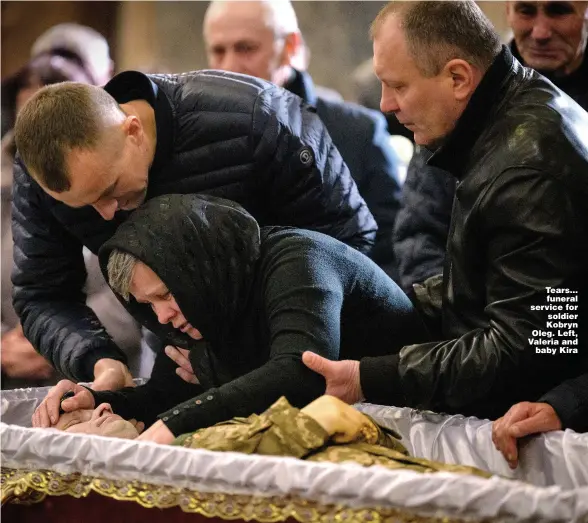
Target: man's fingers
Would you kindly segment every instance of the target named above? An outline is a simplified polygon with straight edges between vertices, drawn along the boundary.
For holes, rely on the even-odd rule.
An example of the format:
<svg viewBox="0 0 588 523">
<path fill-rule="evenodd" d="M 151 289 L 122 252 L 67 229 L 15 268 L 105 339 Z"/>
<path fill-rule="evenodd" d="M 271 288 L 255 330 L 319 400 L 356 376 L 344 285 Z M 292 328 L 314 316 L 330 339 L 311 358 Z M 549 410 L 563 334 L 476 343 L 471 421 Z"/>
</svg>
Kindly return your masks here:
<svg viewBox="0 0 588 523">
<path fill-rule="evenodd" d="M 87 403 L 84 397 L 84 393 L 80 391 L 75 394 L 76 395 L 61 402 L 61 406 L 64 412 L 69 412 L 81 409 L 88 408 Z"/>
<path fill-rule="evenodd" d="M 180 367 L 179 366 L 176 370 L 176 374 L 182 378 L 185 381 L 189 383 L 195 384 L 199 384 L 199 382 L 196 376 L 191 372 L 189 372 L 184 369 Z"/>
<path fill-rule="evenodd" d="M 302 360 L 305 365 L 310 369 L 322 375 L 326 378 L 329 371 L 330 366 L 332 363 L 331 361 L 316 354 L 310 351 L 305 351 L 302 356 Z"/>
<path fill-rule="evenodd" d="M 47 410 L 47 402 L 43 402 L 39 408 L 39 424 L 38 426 L 42 428 L 46 428 L 50 427 L 52 423 L 51 424 L 50 416 Z"/>
<path fill-rule="evenodd" d="M 547 416 L 543 415 L 543 413 L 539 413 L 531 417 L 518 422 L 512 425 L 509 430 L 510 435 L 515 438 L 521 438 L 528 435 L 552 430 L 556 430 L 557 427 L 551 419 Z"/>
<path fill-rule="evenodd" d="M 40 426 L 39 409 L 41 407 L 38 407 L 35 411 L 32 417 L 32 426 L 34 427 L 38 427 Z"/>
<path fill-rule="evenodd" d="M 492 440 L 497 450 L 502 453 L 511 468 L 515 468 L 517 464 L 518 455 L 516 439 L 512 437 L 508 433 L 508 426 L 503 418 L 496 421 L 493 427 L 492 436 Z"/>
<path fill-rule="evenodd" d="M 518 461 L 518 456 L 517 439 L 507 436 L 503 436 L 499 443 L 499 449 L 504 456 L 508 463 L 511 468 L 516 468 Z"/>
</svg>

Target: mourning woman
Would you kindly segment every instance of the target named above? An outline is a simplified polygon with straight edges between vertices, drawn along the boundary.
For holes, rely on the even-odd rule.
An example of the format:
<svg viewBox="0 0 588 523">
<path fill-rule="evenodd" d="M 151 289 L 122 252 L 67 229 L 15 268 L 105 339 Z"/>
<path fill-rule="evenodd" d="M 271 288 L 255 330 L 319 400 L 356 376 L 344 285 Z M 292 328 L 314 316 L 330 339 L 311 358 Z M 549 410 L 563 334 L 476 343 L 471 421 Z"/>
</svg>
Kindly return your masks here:
<svg viewBox="0 0 588 523">
<path fill-rule="evenodd" d="M 333 360 L 388 354 L 424 338 L 425 331 L 408 298 L 382 270 L 362 254 L 332 238 L 320 233 L 285 227 L 260 227 L 250 214 L 235 203 L 209 196 L 171 195 L 150 199 L 127 219 L 100 251 L 100 265 L 111 287 L 133 317 L 167 343 L 187 350 L 198 384 L 187 383 L 177 375 L 175 363 L 163 353 L 158 355 L 150 380 L 145 385 L 108 392 L 84 391 L 88 409 L 106 401 L 117 415 L 152 426 L 139 437 L 168 444 L 176 436 L 229 419 L 263 412 L 283 395 L 295 407 L 302 407 L 325 392 L 325 380 L 301 363 L 302 352 L 309 350 Z M 32 421 L 39 427 L 39 408 Z M 77 392 L 83 388 L 72 383 L 72 391 Z"/>
</svg>

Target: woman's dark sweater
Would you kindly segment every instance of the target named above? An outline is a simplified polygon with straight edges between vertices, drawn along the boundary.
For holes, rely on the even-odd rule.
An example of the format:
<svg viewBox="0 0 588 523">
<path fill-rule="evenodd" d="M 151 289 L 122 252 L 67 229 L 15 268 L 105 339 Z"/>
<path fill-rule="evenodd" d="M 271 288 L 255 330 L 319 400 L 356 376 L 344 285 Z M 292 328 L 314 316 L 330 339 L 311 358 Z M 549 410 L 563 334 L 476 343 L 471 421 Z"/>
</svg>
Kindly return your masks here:
<svg viewBox="0 0 588 523">
<path fill-rule="evenodd" d="M 109 402 L 117 414 L 151 424 L 158 415 L 175 435 L 189 432 L 235 417 L 261 413 L 283 395 L 295 407 L 302 407 L 325 392 L 323 377 L 306 368 L 300 358 L 307 349 L 332 360 L 391 354 L 408 344 L 424 340 L 426 333 L 409 300 L 394 282 L 371 260 L 341 242 L 320 233 L 290 228 L 265 228 L 257 232 L 252 221 L 234 223 L 235 208 L 217 206 L 218 199 L 175 195 L 151 200 L 140 215 L 135 214 L 120 228 L 100 256 L 104 266 L 113 248 L 129 251 L 150 266 L 168 287 L 189 322 L 203 334 L 205 342 L 196 342 L 166 326 L 158 325 L 151 309 L 134 301 L 125 304 L 134 317 L 169 343 L 190 348 L 190 360 L 201 385 L 189 385 L 175 374 L 176 364 L 163 353 L 157 356 L 151 379 L 145 385 L 113 392 L 93 392 L 97 403 Z M 229 216 L 224 222 L 218 216 L 224 212 Z"/>
</svg>

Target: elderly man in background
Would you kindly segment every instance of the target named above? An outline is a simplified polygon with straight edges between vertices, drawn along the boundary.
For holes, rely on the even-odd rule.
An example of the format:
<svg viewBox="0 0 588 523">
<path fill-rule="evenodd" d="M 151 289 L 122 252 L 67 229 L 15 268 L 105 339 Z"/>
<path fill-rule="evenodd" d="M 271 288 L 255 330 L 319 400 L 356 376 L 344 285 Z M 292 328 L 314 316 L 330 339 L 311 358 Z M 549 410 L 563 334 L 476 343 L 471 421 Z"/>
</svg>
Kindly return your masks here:
<svg viewBox="0 0 588 523">
<path fill-rule="evenodd" d="M 326 127 L 349 170 L 378 225 L 376 241 L 371 257 L 391 276 L 396 276 L 392 240 L 392 232 L 399 204 L 400 186 L 399 160 L 391 147 L 385 121 L 381 114 L 353 104 L 324 99 L 317 95 L 310 74 L 295 67 L 302 67 L 300 56 L 305 54 L 304 44 L 293 7 L 289 0 L 267 0 L 250 2 L 232 1 L 212 1 L 206 13 L 203 30 L 209 67 L 246 74 L 270 81 L 301 97 L 305 102 L 313 106 Z"/>
<path fill-rule="evenodd" d="M 588 111 L 588 59 L 586 53 L 588 34 L 588 1 L 508 1 L 507 6 L 507 20 L 514 37 L 510 45 L 513 55 L 526 66 L 538 71 L 579 103 L 584 109 Z"/>
</svg>

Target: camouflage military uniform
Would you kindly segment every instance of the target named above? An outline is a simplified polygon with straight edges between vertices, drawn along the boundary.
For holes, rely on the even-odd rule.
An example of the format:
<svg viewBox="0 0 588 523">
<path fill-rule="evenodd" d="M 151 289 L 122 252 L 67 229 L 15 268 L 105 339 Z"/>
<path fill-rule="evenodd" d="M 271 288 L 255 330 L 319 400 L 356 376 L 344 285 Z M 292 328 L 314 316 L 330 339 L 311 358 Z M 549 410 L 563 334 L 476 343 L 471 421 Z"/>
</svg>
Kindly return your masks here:
<svg viewBox="0 0 588 523">
<path fill-rule="evenodd" d="M 490 474 L 472 467 L 446 464 L 425 459 L 410 457 L 406 449 L 399 441 L 400 437 L 391 430 L 379 426 L 367 416 L 365 425 L 358 431 L 359 436 L 353 442 L 341 444 L 332 442 L 331 437 L 317 421 L 289 404 L 283 396 L 261 415 L 252 415 L 247 418 L 237 418 L 178 437 L 173 444 L 191 448 L 201 448 L 216 451 L 232 451 L 250 454 L 290 456 L 311 461 L 345 462 L 350 461 L 366 466 L 379 465 L 393 469 L 403 468 L 423 472 L 445 471 L 469 473 L 489 478 Z"/>
</svg>

